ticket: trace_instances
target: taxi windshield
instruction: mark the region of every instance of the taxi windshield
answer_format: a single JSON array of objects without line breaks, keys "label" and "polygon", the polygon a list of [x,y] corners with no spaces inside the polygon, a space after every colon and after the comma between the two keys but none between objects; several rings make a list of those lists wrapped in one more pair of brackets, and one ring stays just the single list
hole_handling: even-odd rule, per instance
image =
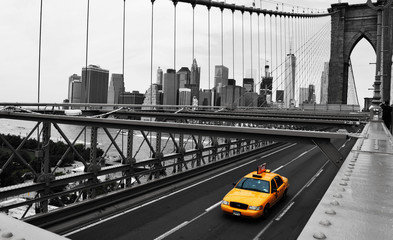
[{"label": "taxi windshield", "polygon": [[263,180],[259,179],[247,178],[242,178],[236,186],[236,188],[241,189],[254,191],[268,193],[270,192],[270,185],[268,181]]}]

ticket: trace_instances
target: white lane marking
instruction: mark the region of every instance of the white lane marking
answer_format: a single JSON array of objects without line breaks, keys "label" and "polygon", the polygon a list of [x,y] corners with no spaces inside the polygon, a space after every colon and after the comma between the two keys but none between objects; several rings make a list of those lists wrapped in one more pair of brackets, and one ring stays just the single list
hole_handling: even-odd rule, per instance
[{"label": "white lane marking", "polygon": [[272,171],[273,172],[275,172],[279,170],[284,167],[282,164],[281,166]]},{"label": "white lane marking", "polygon": [[291,202],[281,213],[278,217],[275,218],[276,221],[279,221],[287,212],[293,205],[295,202]]},{"label": "white lane marking", "polygon": [[213,209],[220,205],[221,203],[221,201],[218,202],[210,207],[204,210],[207,212],[208,212]]},{"label": "white lane marking", "polygon": [[321,169],[317,172],[318,173],[314,175],[312,179],[308,182],[307,187],[309,187],[320,174],[321,172],[322,174],[323,169]]},{"label": "white lane marking", "polygon": [[[319,171],[325,167],[329,162],[329,160],[327,160],[314,176],[303,186],[289,202],[284,208],[285,210],[293,201],[294,203],[294,199],[306,188],[309,183]],[[259,240],[260,236],[268,229],[275,220],[281,213],[282,211],[276,215],[259,233],[252,239],[255,240]]]},{"label": "white lane marking", "polygon": [[159,240],[163,239],[168,236],[170,235],[174,232],[175,232],[179,229],[185,226],[190,222],[186,221],[181,224],[172,229],[167,232],[156,238],[155,239],[155,240]]},{"label": "white lane marking", "polygon": [[[143,207],[151,204],[176,194],[186,190],[203,183],[211,180],[225,174],[252,163],[258,160],[256,159],[252,160],[248,162],[243,164],[216,175],[193,184],[184,188],[180,189],[176,191],[160,197],[160,198],[155,199],[125,211],[112,216],[101,220],[68,233],[62,236],[68,236],[88,228],[92,227],[101,223],[107,221],[136,210]],[[296,143],[295,143],[265,155],[258,159],[262,159],[275,154],[286,149],[296,145]]]}]

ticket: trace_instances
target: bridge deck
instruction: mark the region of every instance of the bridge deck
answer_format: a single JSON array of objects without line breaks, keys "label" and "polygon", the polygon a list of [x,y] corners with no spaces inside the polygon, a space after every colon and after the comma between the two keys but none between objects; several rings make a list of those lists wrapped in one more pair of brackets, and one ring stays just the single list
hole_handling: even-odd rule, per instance
[{"label": "bridge deck", "polygon": [[393,137],[387,130],[383,122],[369,122],[361,134],[365,137],[358,140],[351,152],[347,158],[302,232],[298,239],[362,239],[391,239],[393,232]]}]

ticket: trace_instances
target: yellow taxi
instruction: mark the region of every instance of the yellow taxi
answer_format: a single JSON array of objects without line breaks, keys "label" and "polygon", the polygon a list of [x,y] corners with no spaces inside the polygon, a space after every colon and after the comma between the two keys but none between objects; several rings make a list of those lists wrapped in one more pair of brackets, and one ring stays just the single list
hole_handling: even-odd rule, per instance
[{"label": "yellow taxi", "polygon": [[289,186],[288,179],[276,173],[272,173],[270,170],[266,169],[266,163],[259,166],[258,167],[257,171],[252,172],[243,177],[235,186],[231,191],[226,194],[221,203],[221,208],[223,212],[237,216],[241,216],[255,218],[261,217],[262,215],[267,216],[270,208],[277,203],[280,199],[285,198]]}]

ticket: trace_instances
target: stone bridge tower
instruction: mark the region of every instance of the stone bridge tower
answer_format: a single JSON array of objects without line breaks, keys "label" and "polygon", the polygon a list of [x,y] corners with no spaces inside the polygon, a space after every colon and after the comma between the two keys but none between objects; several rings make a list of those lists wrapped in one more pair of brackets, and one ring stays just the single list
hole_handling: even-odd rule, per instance
[{"label": "stone bridge tower", "polygon": [[381,102],[386,99],[390,99],[391,84],[392,44],[392,10],[391,5],[382,11],[376,9],[377,6],[382,5],[392,0],[379,0],[370,7],[371,1],[367,4],[348,5],[348,3],[343,3],[333,4],[329,10],[331,14],[331,53],[329,67],[328,103],[333,104],[347,104],[348,76],[348,69],[351,52],[359,41],[364,38],[371,44],[376,53],[376,67],[375,79],[370,79],[370,86],[374,83],[375,86],[381,83],[380,88]]}]

